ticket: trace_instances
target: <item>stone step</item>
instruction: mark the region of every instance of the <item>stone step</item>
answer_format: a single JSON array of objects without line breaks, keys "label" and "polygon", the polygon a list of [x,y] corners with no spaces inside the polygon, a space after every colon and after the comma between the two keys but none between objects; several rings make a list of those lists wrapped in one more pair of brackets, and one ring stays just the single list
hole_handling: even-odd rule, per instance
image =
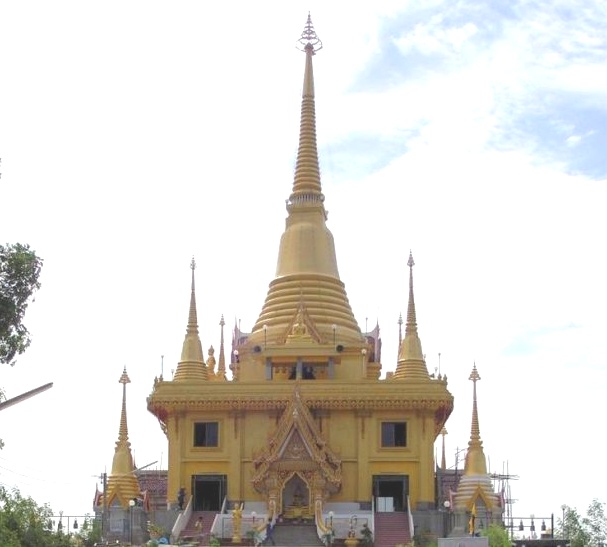
[{"label": "stone step", "polygon": [[315,525],[303,524],[285,524],[279,523],[274,528],[273,537],[277,547],[289,546],[308,547],[318,547],[323,545],[322,541],[318,537]]}]

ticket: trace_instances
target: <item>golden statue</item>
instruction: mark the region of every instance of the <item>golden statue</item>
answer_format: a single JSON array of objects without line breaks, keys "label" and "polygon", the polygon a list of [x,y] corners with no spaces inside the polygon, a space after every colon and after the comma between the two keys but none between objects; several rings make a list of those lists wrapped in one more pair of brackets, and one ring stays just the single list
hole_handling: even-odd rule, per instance
[{"label": "golden statue", "polygon": [[476,508],[476,507],[477,506],[473,504],[470,517],[468,525],[469,529],[469,533],[472,537],[474,535],[475,531]]},{"label": "golden statue", "polygon": [[233,532],[232,543],[240,543],[242,535],[242,513],[244,504],[235,505],[235,506],[232,510]]}]

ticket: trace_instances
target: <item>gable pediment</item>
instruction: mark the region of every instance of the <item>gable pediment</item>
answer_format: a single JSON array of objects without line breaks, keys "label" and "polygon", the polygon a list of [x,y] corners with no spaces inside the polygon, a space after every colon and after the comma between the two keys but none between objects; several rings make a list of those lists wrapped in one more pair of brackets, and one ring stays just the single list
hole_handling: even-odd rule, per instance
[{"label": "gable pediment", "polygon": [[295,460],[299,461],[305,459],[312,459],[312,454],[296,428],[291,430],[291,431],[280,453],[280,460]]},{"label": "gable pediment", "polygon": [[257,489],[262,489],[264,482],[272,470],[300,470],[305,469],[318,471],[334,489],[341,485],[341,462],[328,447],[309,410],[301,399],[298,386],[296,386],[292,397],[262,453],[253,462],[255,472],[252,480]]},{"label": "gable pediment", "polygon": [[320,334],[303,303],[301,303],[297,311],[292,318],[283,336],[282,343],[287,344],[321,344],[321,338]]}]

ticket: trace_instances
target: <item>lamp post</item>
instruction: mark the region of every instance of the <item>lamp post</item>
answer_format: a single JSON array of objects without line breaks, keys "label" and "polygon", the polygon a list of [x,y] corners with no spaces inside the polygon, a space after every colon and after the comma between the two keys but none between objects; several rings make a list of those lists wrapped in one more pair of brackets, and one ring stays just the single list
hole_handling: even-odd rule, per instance
[{"label": "lamp post", "polygon": [[366,348],[362,348],[361,350],[361,354],[362,374],[364,378],[365,376],[365,360],[366,358],[367,350]]},{"label": "lamp post", "polygon": [[135,500],[131,499],[129,501],[129,544],[132,545],[133,541],[133,509],[135,505]]},{"label": "lamp post", "polygon": [[443,533],[444,537],[447,537],[450,531],[449,520],[450,522],[450,514],[449,516],[450,508],[451,504],[449,500],[445,500],[443,504],[444,508],[444,515],[443,520],[444,518],[443,527]]}]

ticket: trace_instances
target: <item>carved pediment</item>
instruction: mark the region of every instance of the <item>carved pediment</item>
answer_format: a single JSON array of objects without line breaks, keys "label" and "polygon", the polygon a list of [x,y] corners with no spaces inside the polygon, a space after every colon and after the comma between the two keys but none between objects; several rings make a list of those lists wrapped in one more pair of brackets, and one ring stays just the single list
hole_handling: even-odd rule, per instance
[{"label": "carved pediment", "polygon": [[253,483],[258,490],[262,491],[271,470],[299,469],[316,470],[323,476],[332,489],[338,489],[341,485],[341,462],[328,447],[309,410],[300,397],[298,386],[296,386],[291,400],[285,409],[265,448],[259,456],[253,460],[254,470]]},{"label": "carved pediment", "polygon": [[321,337],[313,321],[309,315],[305,307],[302,303],[293,317],[286,330],[283,338],[282,343],[287,344],[321,344]]},{"label": "carved pediment", "polygon": [[289,438],[284,446],[281,456],[281,460],[293,460],[312,459],[311,455],[306,446],[297,429],[293,429]]}]

